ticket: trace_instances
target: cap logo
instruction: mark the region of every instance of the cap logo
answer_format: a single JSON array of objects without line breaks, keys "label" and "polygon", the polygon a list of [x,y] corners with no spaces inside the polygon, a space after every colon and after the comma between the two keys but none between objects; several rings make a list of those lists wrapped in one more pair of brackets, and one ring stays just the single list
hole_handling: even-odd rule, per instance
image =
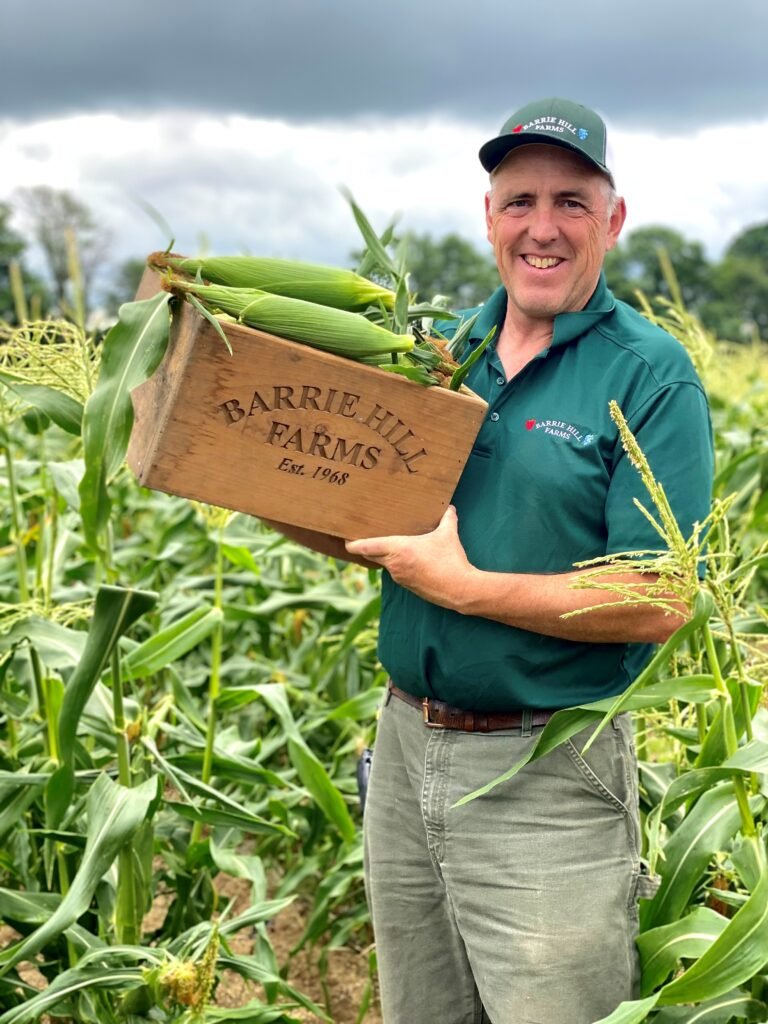
[{"label": "cap logo", "polygon": [[577,137],[580,141],[584,141],[589,135],[589,130],[582,128],[578,128],[567,120],[553,116],[543,116],[534,119],[523,125],[518,126],[512,130],[513,132],[528,131],[564,134],[570,134]]}]

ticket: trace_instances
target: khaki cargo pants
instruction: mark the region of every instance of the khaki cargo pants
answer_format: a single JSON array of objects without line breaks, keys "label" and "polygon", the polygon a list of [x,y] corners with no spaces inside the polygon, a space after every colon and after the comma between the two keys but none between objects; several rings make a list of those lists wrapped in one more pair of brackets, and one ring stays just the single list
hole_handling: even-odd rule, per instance
[{"label": "khaki cargo pants", "polygon": [[579,752],[587,737],[583,734],[523,769],[516,777],[459,809],[451,806],[462,796],[506,771],[536,739],[517,729],[485,734],[426,728],[419,711],[390,694],[379,723],[364,818],[366,882],[376,941],[384,1024],[592,1024],[635,995],[638,971],[635,943],[640,875],[636,761],[629,718],[623,715],[607,728],[583,758]]}]

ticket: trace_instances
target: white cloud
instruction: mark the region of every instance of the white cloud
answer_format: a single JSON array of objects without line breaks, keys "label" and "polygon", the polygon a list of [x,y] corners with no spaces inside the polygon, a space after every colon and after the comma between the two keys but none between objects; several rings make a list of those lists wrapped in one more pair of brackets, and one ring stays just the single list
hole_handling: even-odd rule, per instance
[{"label": "white cloud", "polygon": [[666,224],[676,228],[689,238],[703,241],[710,255],[717,256],[732,238],[747,225],[768,220],[768,190],[765,177],[765,167],[768,160],[768,121],[751,124],[715,127],[691,134],[660,138],[646,133],[614,133],[618,188],[626,195],[629,211],[627,229],[650,223]]},{"label": "white cloud", "polygon": [[[243,251],[343,263],[361,239],[337,186],[347,184],[378,230],[399,210],[403,229],[443,234],[453,230],[484,247],[482,196],[487,182],[476,156],[484,137],[469,123],[438,118],[327,125],[290,125],[278,121],[234,116],[169,112],[144,117],[125,117],[114,114],[87,115],[28,123],[0,122],[0,199],[12,200],[15,188],[43,183],[74,192],[112,232],[114,262],[164,246],[167,240],[131,197],[152,204],[172,226],[178,251],[195,252],[203,240],[215,252]],[[701,242],[714,257],[743,226],[768,219],[768,193],[764,181],[768,142],[767,122],[662,138],[647,133],[613,132],[617,184],[629,202],[628,230],[649,223],[664,223]]]}]

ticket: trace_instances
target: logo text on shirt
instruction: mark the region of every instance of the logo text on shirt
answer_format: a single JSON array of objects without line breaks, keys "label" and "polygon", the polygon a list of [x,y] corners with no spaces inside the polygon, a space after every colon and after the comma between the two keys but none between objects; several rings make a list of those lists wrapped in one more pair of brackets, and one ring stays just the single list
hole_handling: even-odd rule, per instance
[{"label": "logo text on shirt", "polygon": [[538,420],[530,418],[525,421],[525,430],[530,431],[541,431],[555,438],[569,442],[579,446],[585,447],[595,442],[597,434],[590,433],[582,426],[572,424],[562,420],[546,419]]}]

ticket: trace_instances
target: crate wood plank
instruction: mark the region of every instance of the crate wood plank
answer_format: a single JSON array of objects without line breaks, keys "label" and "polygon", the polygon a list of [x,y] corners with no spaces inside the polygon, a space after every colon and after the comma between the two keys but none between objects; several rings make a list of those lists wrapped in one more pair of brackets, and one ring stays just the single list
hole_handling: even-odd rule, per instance
[{"label": "crate wood plank", "polygon": [[[154,376],[132,392],[135,419],[127,460],[141,483],[147,487],[347,539],[393,533],[416,534],[433,529],[448,504],[488,406],[480,398],[435,387],[423,388],[394,375],[237,324],[224,325],[233,350],[231,357],[212,325],[185,302],[175,312],[168,352]],[[139,295],[148,297],[158,285],[144,276]]]}]

